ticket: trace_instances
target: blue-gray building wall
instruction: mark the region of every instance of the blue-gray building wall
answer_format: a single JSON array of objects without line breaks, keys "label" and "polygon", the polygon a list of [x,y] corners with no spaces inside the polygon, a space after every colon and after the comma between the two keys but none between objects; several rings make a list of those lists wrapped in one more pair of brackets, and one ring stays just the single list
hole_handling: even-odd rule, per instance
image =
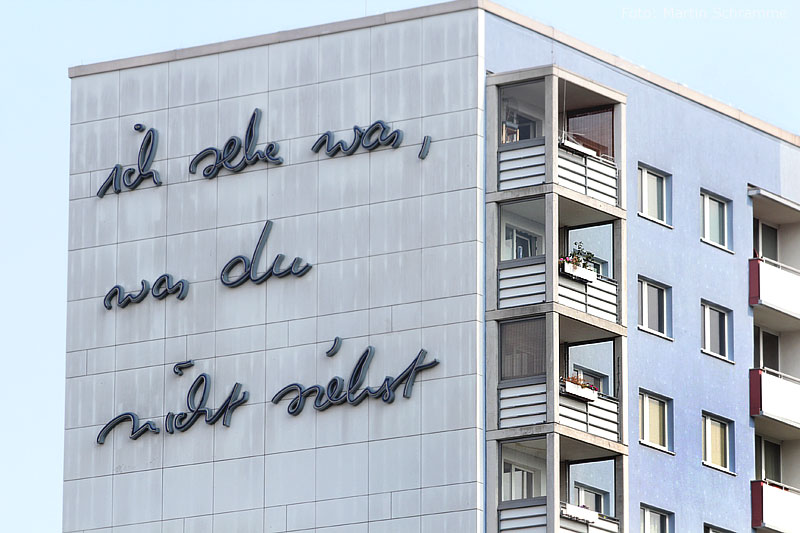
[{"label": "blue-gray building wall", "polygon": [[[748,260],[752,249],[752,206],[747,195],[748,182],[800,202],[800,149],[546,37],[486,13],[485,68],[494,73],[553,64],[626,94],[627,187],[628,365],[630,531],[639,531],[639,508],[641,503],[675,513],[674,532],[702,531],[704,522],[734,531],[750,530],[750,482],[754,477],[754,429],[749,413],[748,369],[753,365],[752,314],[748,304]],[[638,444],[638,392],[642,388],[673,399],[673,455]],[[640,275],[671,286],[672,341],[638,330],[637,280]],[[672,229],[637,216],[638,190],[637,167],[640,162],[671,174]],[[702,415],[705,411],[733,421],[733,476],[702,465]],[[732,364],[701,353],[701,298],[732,310]],[[731,200],[731,253],[701,242],[701,188]]]}]

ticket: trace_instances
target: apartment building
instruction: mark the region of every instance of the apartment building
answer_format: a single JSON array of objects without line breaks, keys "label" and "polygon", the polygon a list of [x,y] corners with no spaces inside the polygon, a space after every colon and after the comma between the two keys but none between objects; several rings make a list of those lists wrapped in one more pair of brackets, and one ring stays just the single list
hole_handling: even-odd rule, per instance
[{"label": "apartment building", "polygon": [[799,392],[800,260],[793,240],[800,220],[800,138],[487,1],[464,0],[166,53],[72,68],[68,319],[63,530],[75,531],[420,532],[799,532],[795,510],[800,502],[800,419],[792,399]]}]

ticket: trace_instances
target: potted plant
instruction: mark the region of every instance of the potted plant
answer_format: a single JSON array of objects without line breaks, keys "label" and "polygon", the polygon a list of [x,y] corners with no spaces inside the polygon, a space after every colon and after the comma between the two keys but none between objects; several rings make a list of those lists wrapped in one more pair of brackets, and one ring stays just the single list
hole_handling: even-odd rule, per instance
[{"label": "potted plant", "polygon": [[566,503],[561,512],[562,516],[587,523],[593,523],[597,521],[600,514],[587,508],[567,503]]},{"label": "potted plant", "polygon": [[597,279],[597,275],[593,267],[594,254],[585,250],[582,242],[575,242],[575,248],[567,255],[559,258],[559,266],[562,272],[574,278],[590,283]]},{"label": "potted plant", "polygon": [[563,378],[562,376],[561,380],[564,386],[564,393],[579,399],[590,402],[597,400],[598,396],[598,388],[576,375]]}]

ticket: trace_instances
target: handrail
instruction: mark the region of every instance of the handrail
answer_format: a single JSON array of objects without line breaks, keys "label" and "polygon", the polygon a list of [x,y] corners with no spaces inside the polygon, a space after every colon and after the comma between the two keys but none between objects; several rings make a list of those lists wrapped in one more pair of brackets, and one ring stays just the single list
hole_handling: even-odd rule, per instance
[{"label": "handrail", "polygon": [[800,276],[800,269],[795,268],[765,257],[756,257],[758,260],[776,268],[790,272],[796,275]]},{"label": "handrail", "polygon": [[800,489],[790,486],[782,484],[782,483],[771,480],[761,479],[763,480],[754,480],[767,485],[800,495]]},{"label": "handrail", "polygon": [[796,384],[800,385],[800,378],[795,377],[767,367],[762,367],[758,370],[761,370],[766,373],[785,380],[790,381]]}]

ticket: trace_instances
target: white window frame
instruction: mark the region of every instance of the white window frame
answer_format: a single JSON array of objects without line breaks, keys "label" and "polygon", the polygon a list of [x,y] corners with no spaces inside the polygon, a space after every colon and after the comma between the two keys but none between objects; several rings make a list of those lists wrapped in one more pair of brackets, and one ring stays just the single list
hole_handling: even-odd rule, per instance
[{"label": "white window frame", "polygon": [[[510,475],[510,493],[508,499],[502,499],[502,493],[501,498],[503,502],[529,500],[536,497],[526,498],[524,497],[514,498],[514,474],[515,470],[520,471],[526,474],[530,474],[533,480],[532,483],[536,483],[536,472],[530,468],[521,465],[511,460],[502,460],[501,467],[502,465],[501,478],[501,493],[504,483],[502,478],[505,474],[505,464],[509,464],[512,469]],[[534,486],[531,486],[531,492],[535,492]],[[524,491],[524,486],[519,489]]]},{"label": "white window frame", "polygon": [[[729,311],[723,308],[702,300],[701,305],[703,334],[701,337],[702,346],[701,351],[707,354],[718,357],[723,359],[730,360],[729,334],[730,330],[729,322],[730,318]],[[721,313],[724,317],[724,327],[723,336],[724,340],[723,349],[723,353],[716,353],[709,348],[710,343],[711,321],[710,322],[711,310]]]},{"label": "white window frame", "polygon": [[[663,173],[655,171],[641,165],[638,167],[639,183],[639,214],[648,219],[656,221],[669,226],[667,211],[668,209],[668,189],[667,184],[668,176]],[[657,214],[648,213],[646,207],[648,194],[648,174],[662,179],[661,190],[663,203],[662,208],[663,218],[659,218]]]},{"label": "white window frame", "polygon": [[[639,434],[639,442],[646,445],[665,451],[670,452],[671,433],[670,414],[669,404],[670,400],[661,396],[656,395],[640,389],[639,394],[640,399],[639,404],[639,413],[640,419]],[[649,429],[649,416],[648,401],[651,399],[663,403],[664,407],[664,424],[665,446],[650,440]]]},{"label": "white window frame", "polygon": [[761,480],[767,480],[766,475],[764,445],[766,441],[778,446],[781,449],[780,454],[780,480],[770,479],[768,480],[774,482],[781,483],[784,477],[783,474],[783,465],[784,467],[782,442],[766,437],[760,434],[756,434],[756,436],[760,441],[760,450],[756,450],[756,453],[760,453],[761,461],[761,472],[756,472],[756,479]]},{"label": "white window frame", "polygon": [[711,526],[706,524],[705,526],[704,524],[704,533],[730,533],[726,530],[724,530],[714,527],[716,526]]},{"label": "white window frame", "polygon": [[[608,376],[600,372],[582,367],[578,365],[573,364],[573,369],[579,378],[589,382],[589,379],[598,381],[598,390],[601,394],[608,395]],[[605,393],[603,389],[606,389]]]},{"label": "white window frame", "polygon": [[[780,240],[779,227],[775,225],[769,224],[764,222],[760,219],[756,219],[758,228],[758,248],[756,251],[759,258],[764,258],[763,253],[763,227],[766,226],[771,228],[775,230],[778,236],[778,240],[776,244],[778,249],[778,254],[780,257]],[[779,262],[777,259],[765,258],[769,261]]]},{"label": "white window frame", "polygon": [[[707,243],[714,246],[730,250],[729,245],[730,239],[728,233],[729,212],[728,207],[728,201],[718,196],[705,192],[701,192],[702,208],[702,219],[703,224],[702,233],[702,240]],[[709,206],[711,199],[722,205],[723,213],[723,225],[722,229],[723,243],[717,243],[710,238],[710,227]]]},{"label": "white window frame", "polygon": [[665,517],[666,531],[663,533],[670,533],[671,528],[670,521],[670,517],[669,513],[659,511],[647,506],[643,505],[640,507],[641,523],[640,531],[644,533],[649,533],[650,529],[650,522],[652,518],[652,515],[656,515],[660,518]]},{"label": "white window frame", "polygon": [[[713,468],[723,470],[728,472],[732,472],[731,465],[731,449],[730,445],[731,439],[731,425],[729,421],[710,414],[704,413],[702,418],[703,422],[702,440],[703,450],[703,454],[702,463]],[[710,459],[712,455],[711,440],[708,436],[710,435],[711,421],[723,424],[725,428],[725,446],[724,455],[726,464],[724,466],[713,463]]]},{"label": "white window frame", "polygon": [[[668,294],[668,287],[639,277],[638,281],[640,285],[639,296],[641,299],[641,307],[642,311],[639,317],[639,327],[647,331],[655,333],[662,336],[668,336],[669,327],[668,322],[668,309],[667,304]],[[649,319],[648,312],[648,294],[647,287],[652,286],[662,290],[663,298],[660,306],[664,317],[664,331],[653,329],[648,326]]]},{"label": "white window frame", "polygon": [[[780,372],[781,364],[781,336],[779,332],[767,329],[761,326],[756,326],[759,330],[758,339],[759,347],[758,351],[760,358],[757,368],[761,369],[765,369],[764,362],[764,345],[763,347],[764,332],[778,338],[778,367],[777,371]],[[772,371],[776,369],[768,369]]]},{"label": "white window frame", "polygon": [[600,504],[600,508],[596,512],[602,515],[606,514],[605,503],[608,493],[599,489],[598,489],[575,482],[574,486],[578,493],[578,498],[575,505],[582,506],[586,505],[586,495],[589,494],[594,498],[599,498]]}]

